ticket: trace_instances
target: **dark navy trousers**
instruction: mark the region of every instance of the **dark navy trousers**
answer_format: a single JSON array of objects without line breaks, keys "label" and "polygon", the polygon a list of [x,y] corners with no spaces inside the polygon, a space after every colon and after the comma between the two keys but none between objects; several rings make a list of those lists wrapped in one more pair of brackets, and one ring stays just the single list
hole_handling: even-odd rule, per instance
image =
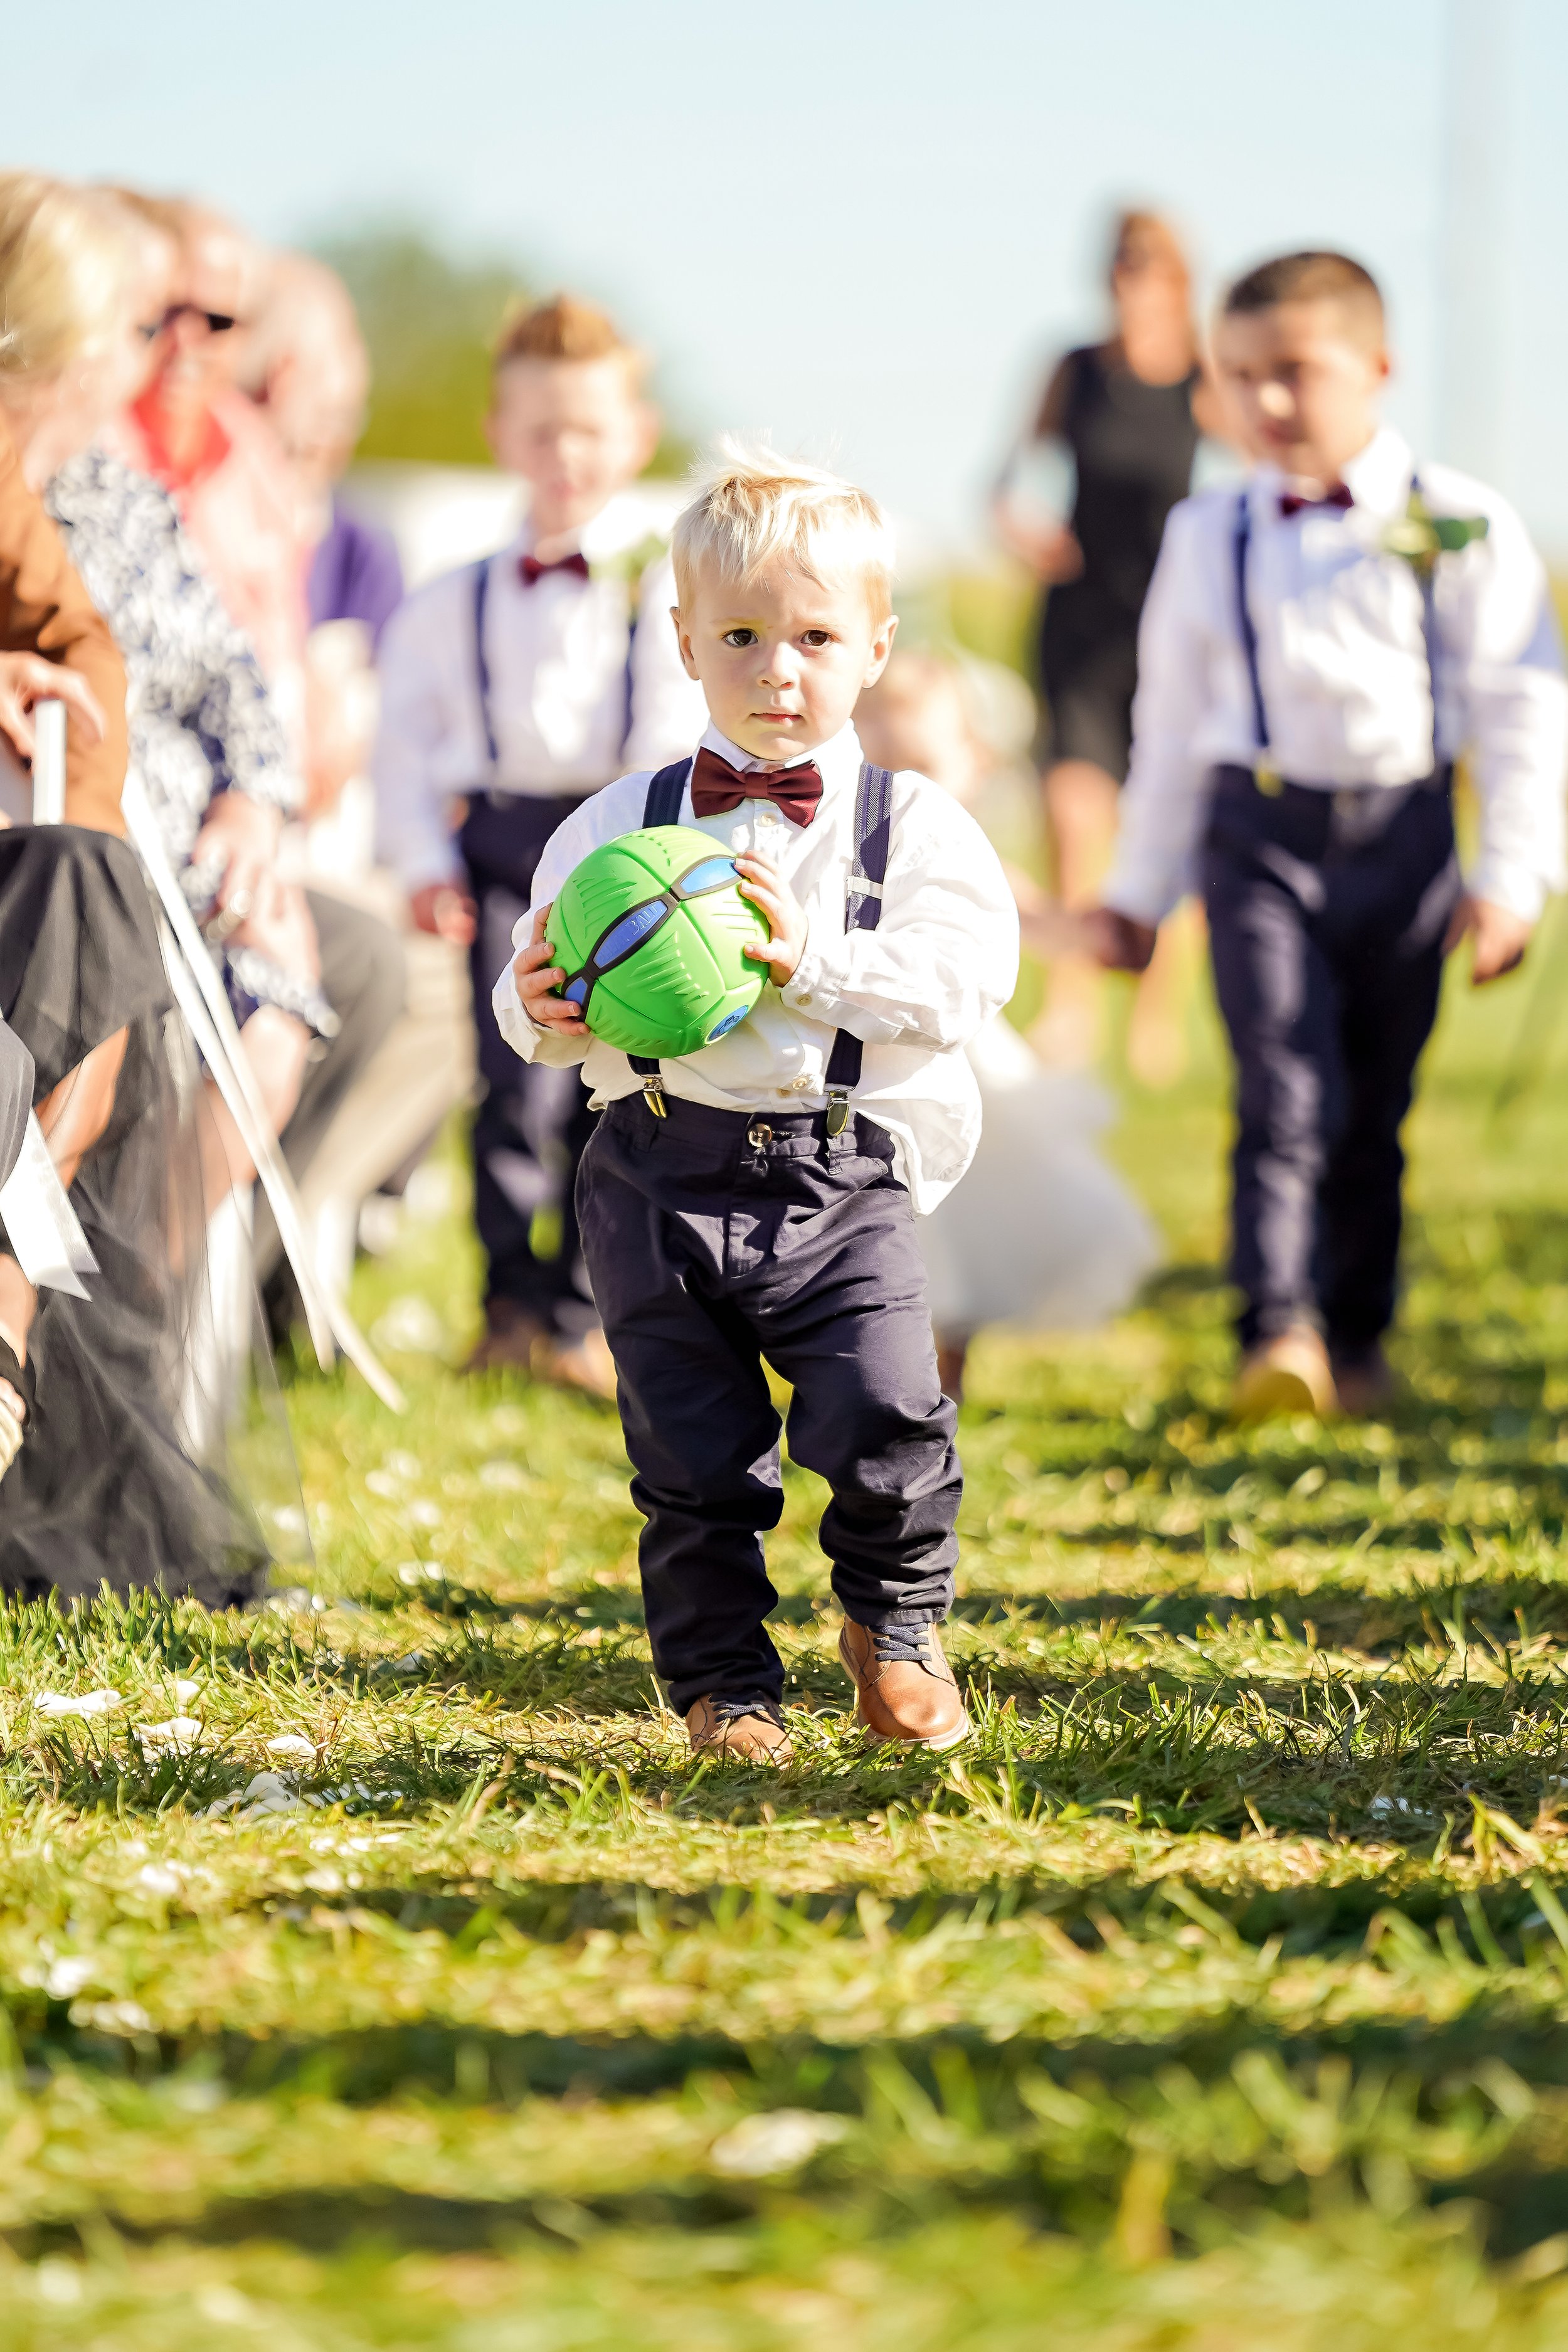
[{"label": "dark navy trousers", "polygon": [[581,798],[475,793],[458,841],[476,904],[476,934],[469,956],[483,1092],[473,1127],[477,1228],[487,1263],[486,1304],[501,1297],[515,1302],[564,1337],[579,1337],[593,1320],[574,1206],[576,1169],[595,1123],[579,1070],[524,1063],[500,1034],[490,1003],[493,984],[512,953],[512,928],[528,908],[539,857],[553,832],[581,803]]},{"label": "dark navy trousers", "polygon": [[1202,869],[1217,994],[1237,1063],[1232,1276],[1244,1297],[1238,1333],[1245,1347],[1305,1322],[1321,1329],[1331,1348],[1351,1358],[1367,1351],[1392,1321],[1395,1305],[1404,1160],[1400,1132],[1412,1097],[1415,1066],[1436,1016],[1446,930],[1460,895],[1447,771],[1419,785],[1338,792],[1286,784],[1273,796],[1261,792],[1249,770],[1221,768],[1215,777]]},{"label": "dark navy trousers", "polygon": [[778,1597],[765,1571],[762,1538],[781,1517],[780,1425],[763,1370],[764,1359],[793,1388],[787,1434],[792,1459],[821,1475],[833,1492],[819,1528],[837,1597],[849,1616],[869,1626],[940,1620],[952,1602],[962,1478],[955,1445],[956,1410],[942,1393],[910,1198],[894,1173],[891,1138],[862,1117],[829,1140],[822,1113],[750,1117],[668,1098],[668,1117],[658,1119],[638,1093],[606,1108],[588,1145],[578,1178],[578,1216],[595,1297],[615,1360],[636,1505],[646,1517],[639,1562],[654,1664],[681,1713],[703,1696],[780,1699],[784,1672],[763,1622]]}]

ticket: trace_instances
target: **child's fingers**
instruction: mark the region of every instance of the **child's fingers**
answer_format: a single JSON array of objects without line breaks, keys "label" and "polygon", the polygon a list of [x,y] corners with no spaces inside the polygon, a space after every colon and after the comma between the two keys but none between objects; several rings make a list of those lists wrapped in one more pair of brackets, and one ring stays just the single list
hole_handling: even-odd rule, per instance
[{"label": "child's fingers", "polygon": [[761,909],[776,929],[784,911],[784,903],[779,888],[762,877],[754,880],[742,879],[739,886],[742,894]]},{"label": "child's fingers", "polygon": [[578,1009],[549,994],[525,1003],[525,1009],[535,1023],[566,1033],[576,1033],[584,1030],[585,1026]]}]

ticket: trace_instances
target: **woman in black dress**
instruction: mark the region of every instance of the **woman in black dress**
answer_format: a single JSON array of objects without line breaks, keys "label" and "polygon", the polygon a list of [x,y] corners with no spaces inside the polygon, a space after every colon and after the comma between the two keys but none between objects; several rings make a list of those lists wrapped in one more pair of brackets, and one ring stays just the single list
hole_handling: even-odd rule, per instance
[{"label": "woman in black dress", "polygon": [[[1109,278],[1116,325],[1109,341],[1068,352],[1045,387],[1028,445],[1049,444],[1071,461],[1074,483],[1069,518],[1030,522],[1019,510],[1016,457],[997,502],[997,520],[1006,540],[1046,585],[1039,644],[1040,683],[1050,725],[1044,798],[1058,895],[1069,910],[1095,904],[1115,840],[1118,791],[1128,771],[1139,620],[1170,508],[1187,493],[1200,435],[1210,423],[1209,400],[1200,364],[1187,263],[1173,229],[1152,212],[1127,212],[1118,222]],[[1049,999],[1033,1038],[1046,1059],[1061,1065],[1091,1061],[1099,1047],[1099,973],[1076,958],[1053,964]],[[1129,1060],[1136,1075],[1154,1082],[1175,1076],[1182,1042],[1171,999],[1168,946],[1165,969],[1146,980],[1129,1037]]]},{"label": "woman in black dress", "polygon": [[[74,1289],[50,1276],[0,1210],[0,1593],[74,1600],[142,1586],[223,1606],[253,1599],[264,1584],[270,1548],[243,1486],[265,1482],[279,1507],[298,1513],[298,1492],[273,1423],[229,1378],[221,1343],[229,1329],[205,1262],[209,1203],[203,1166],[221,1164],[225,1191],[232,1176],[212,1136],[205,1086],[189,1032],[175,1013],[146,878],[128,842],[74,824],[14,825],[0,816],[0,1038],[26,1069],[25,1098],[89,1255]],[[0,430],[14,437],[26,478],[35,489],[115,406],[134,355],[135,237],[110,201],[23,173],[0,175]],[[14,1097],[0,1058],[0,1132]]]}]

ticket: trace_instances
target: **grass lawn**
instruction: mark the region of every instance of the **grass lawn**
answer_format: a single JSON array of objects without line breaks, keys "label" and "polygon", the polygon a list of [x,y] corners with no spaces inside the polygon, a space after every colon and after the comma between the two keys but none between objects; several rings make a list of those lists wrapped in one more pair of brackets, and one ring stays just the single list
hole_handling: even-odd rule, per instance
[{"label": "grass lawn", "polygon": [[[361,1276],[359,1306],[400,1353],[413,1409],[395,1422],[354,1381],[299,1374],[289,1390],[316,1558],[261,1616],[211,1620],[183,1607],[5,1615],[0,1874],[0,2341],[16,2352],[443,2346],[462,2352],[610,2347],[1167,2347],[1521,2352],[1568,2343],[1568,1105],[1549,1022],[1568,971],[1568,931],[1535,979],[1450,1003],[1413,1134],[1415,1204],[1399,1409],[1380,1423],[1226,1429],[1220,1062],[1205,1016],[1194,1077],[1173,1096],[1131,1097],[1115,1146],[1165,1223],[1172,1259],[1139,1311],[1104,1335],[982,1344],[964,1416],[965,1551],[954,1643],[983,1729],[957,1761],[868,1750],[847,1724],[814,1527],[821,1494],[793,1470],[775,1561],[800,1758],[784,1776],[689,1762],[650,1685],[618,1431],[608,1414],[513,1381],[466,1386],[443,1366],[471,1333],[475,1266],[454,1202]],[[1510,1070],[1533,1083],[1497,1117]]]}]

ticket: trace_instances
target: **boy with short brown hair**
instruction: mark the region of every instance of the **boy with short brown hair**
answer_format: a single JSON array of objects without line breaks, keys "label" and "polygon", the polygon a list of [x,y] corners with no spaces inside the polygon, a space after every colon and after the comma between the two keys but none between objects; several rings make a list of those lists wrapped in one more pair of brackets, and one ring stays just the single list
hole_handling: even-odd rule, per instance
[{"label": "boy with short brown hair", "polygon": [[[1545,573],[1514,509],[1493,489],[1414,455],[1377,410],[1390,370],[1379,289],[1363,266],[1336,252],[1300,252],[1265,262],[1230,288],[1214,334],[1217,374],[1256,469],[1245,487],[1203,492],[1173,509],[1142,624],[1132,753],[1117,858],[1094,927],[1102,961],[1133,970],[1147,963],[1159,921],[1195,883],[1207,905],[1216,989],[1237,1066],[1232,1276],[1243,1295],[1238,1413],[1377,1409],[1392,1388],[1381,1342],[1394,1311],[1401,1215],[1402,1126],[1436,1010],[1444,955],[1468,931],[1477,984],[1518,964],[1548,891],[1561,887],[1568,701]],[[1457,863],[1451,803],[1453,763],[1464,753],[1481,801],[1479,851],[1467,887]]]},{"label": "boy with short brown hair", "polygon": [[563,294],[510,318],[497,342],[487,434],[498,464],[529,487],[529,512],[514,545],[417,590],[390,622],[382,647],[383,717],[374,766],[382,852],[405,885],[416,924],[469,946],[484,1097],[475,1120],[476,1217],[487,1260],[486,1328],[473,1368],[513,1365],[607,1394],[614,1379],[584,1274],[573,1202],[575,1173],[593,1120],[575,1078],[522,1065],[500,1039],[490,1007],[490,984],[530,896],[538,856],[559,824],[628,764],[670,758],[700,727],[700,698],[682,671],[668,616],[674,584],[667,554],[626,491],[654,454],[659,422],[643,390],[647,360],[595,306]]}]

